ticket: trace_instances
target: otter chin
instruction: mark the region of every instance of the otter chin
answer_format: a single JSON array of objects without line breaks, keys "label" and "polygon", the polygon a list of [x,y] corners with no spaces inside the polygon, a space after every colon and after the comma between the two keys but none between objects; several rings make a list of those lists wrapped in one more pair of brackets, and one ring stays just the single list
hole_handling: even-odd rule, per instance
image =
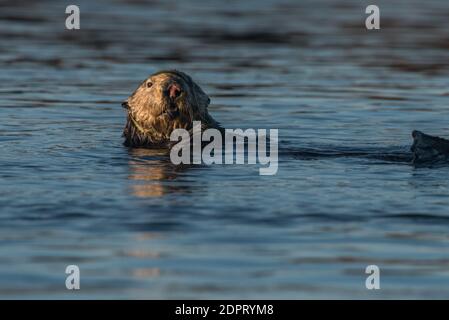
[{"label": "otter chin", "polygon": [[123,134],[125,138],[124,145],[132,147],[166,148],[170,146],[170,135],[174,129],[181,129],[192,130],[193,121],[201,121],[203,129],[212,128],[221,129],[219,124],[210,116],[208,109],[210,98],[192,78],[183,72],[174,70],[156,72],[142,82],[134,92],[121,104],[128,111],[127,120]]}]

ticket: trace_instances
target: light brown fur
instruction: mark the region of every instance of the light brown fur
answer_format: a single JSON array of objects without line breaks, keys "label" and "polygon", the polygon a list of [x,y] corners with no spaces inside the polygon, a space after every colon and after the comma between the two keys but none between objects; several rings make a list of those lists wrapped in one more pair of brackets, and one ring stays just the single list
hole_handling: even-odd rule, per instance
[{"label": "light brown fur", "polygon": [[[218,123],[208,114],[208,106],[210,102],[209,97],[204,92],[187,74],[174,70],[172,71],[161,71],[154,74],[140,84],[131,96],[121,105],[128,110],[127,122],[123,134],[125,138],[124,144],[128,146],[137,146],[163,148],[170,146],[170,135],[173,130],[179,128],[191,130],[193,121],[201,121],[203,128],[220,128]],[[182,89],[179,96],[173,99],[169,96],[167,89],[173,82]],[[175,117],[166,111],[176,109]]]}]

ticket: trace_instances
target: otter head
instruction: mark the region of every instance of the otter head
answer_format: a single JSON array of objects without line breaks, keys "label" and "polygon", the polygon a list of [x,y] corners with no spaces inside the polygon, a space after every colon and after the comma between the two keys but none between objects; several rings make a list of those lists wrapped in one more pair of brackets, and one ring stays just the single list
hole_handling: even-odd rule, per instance
[{"label": "otter head", "polygon": [[128,110],[128,117],[126,126],[124,130],[125,141],[125,145],[132,146],[165,147],[170,143],[170,134],[175,129],[181,128],[191,130],[193,121],[201,121],[204,127],[219,127],[218,123],[210,116],[207,109],[211,99],[204,92],[187,74],[174,70],[172,71],[161,71],[154,74],[147,78],[122,105],[122,106]]},{"label": "otter head", "polygon": [[412,136],[414,141],[411,147],[411,151],[413,152],[413,160],[412,160],[414,164],[431,164],[440,162],[445,161],[449,158],[449,141],[442,138],[431,136],[416,130],[412,132]]}]

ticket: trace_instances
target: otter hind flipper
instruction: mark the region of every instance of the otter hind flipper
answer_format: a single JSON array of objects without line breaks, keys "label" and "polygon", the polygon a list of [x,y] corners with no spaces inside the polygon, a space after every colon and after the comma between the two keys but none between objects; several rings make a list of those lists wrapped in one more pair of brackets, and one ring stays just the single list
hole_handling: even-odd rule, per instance
[{"label": "otter hind flipper", "polygon": [[413,140],[413,144],[411,148],[413,155],[412,163],[416,165],[442,163],[449,163],[449,140],[438,137],[425,134],[420,131],[414,130],[412,133]]}]

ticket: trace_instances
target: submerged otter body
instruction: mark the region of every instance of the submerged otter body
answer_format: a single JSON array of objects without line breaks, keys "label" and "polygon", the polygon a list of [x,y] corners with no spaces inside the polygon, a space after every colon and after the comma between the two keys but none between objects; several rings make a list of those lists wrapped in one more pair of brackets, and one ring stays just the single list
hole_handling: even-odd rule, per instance
[{"label": "submerged otter body", "polygon": [[205,128],[220,128],[219,124],[208,114],[208,106],[211,100],[198,85],[186,74],[182,72],[174,70],[168,71],[161,71],[152,75],[142,82],[134,92],[122,105],[128,111],[127,122],[123,134],[125,138],[124,145],[132,147],[164,148],[170,146],[170,134],[175,129],[184,129],[191,130],[193,121],[200,121]]},{"label": "submerged otter body", "polygon": [[[175,70],[160,71],[152,75],[142,82],[134,92],[122,105],[128,112],[126,125],[124,129],[125,145],[131,147],[167,148],[171,146],[170,137],[172,130],[180,128],[191,130],[193,121],[201,121],[202,129],[213,128],[223,130],[218,123],[209,115],[208,108],[211,99],[186,73]],[[415,165],[430,165],[440,163],[449,163],[449,140],[438,137],[431,136],[415,130],[412,134],[413,140],[410,157],[405,157]],[[395,155],[390,156],[383,154],[381,158],[386,159],[396,159]],[[353,156],[354,152],[340,154],[337,156]],[[368,155],[373,158],[373,153]],[[324,151],[323,155],[328,156]]]}]

